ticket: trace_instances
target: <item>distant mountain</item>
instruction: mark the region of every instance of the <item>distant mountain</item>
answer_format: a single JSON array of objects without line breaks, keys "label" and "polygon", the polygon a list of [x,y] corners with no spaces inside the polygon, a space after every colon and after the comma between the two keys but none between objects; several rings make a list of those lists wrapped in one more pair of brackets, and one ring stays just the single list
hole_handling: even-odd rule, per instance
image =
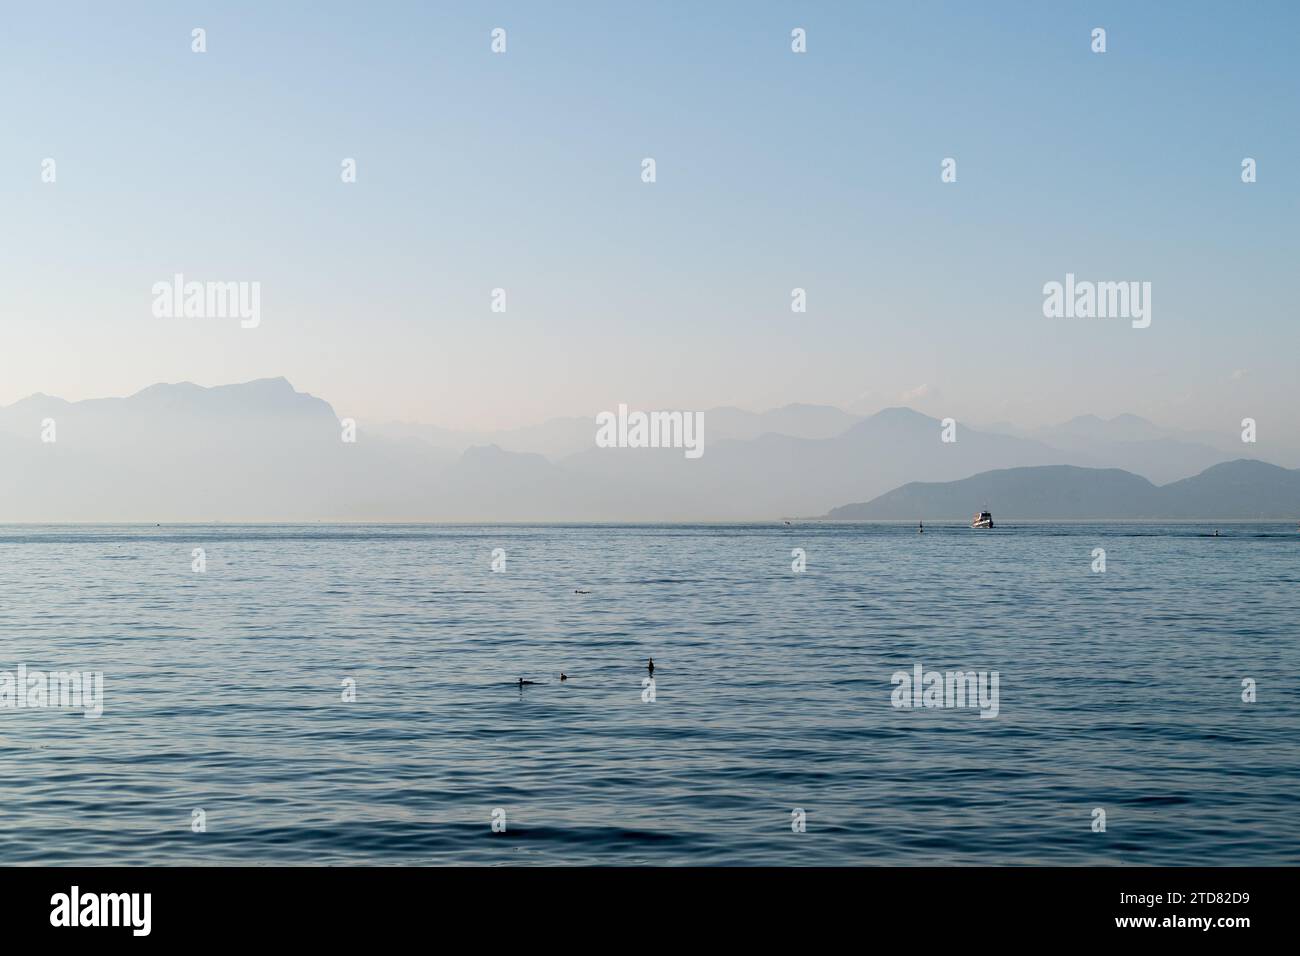
[{"label": "distant mountain", "polygon": [[1258,519],[1300,520],[1300,472],[1255,460],[1242,459],[1216,465],[1193,477],[1160,486],[1123,470],[1059,466],[998,469],[948,483],[911,482],[865,503],[846,505],[832,509],[826,517],[839,520],[947,520],[967,518],[985,507],[993,512],[995,521],[1066,519]]},{"label": "distant mountain", "polygon": [[[556,419],[533,428],[474,436],[420,424],[382,428],[359,422],[355,443],[343,441],[343,427],[331,405],[277,378],[211,388],[186,383],[154,385],[128,397],[69,402],[43,394],[0,408],[0,521],[686,521],[760,520],[825,513],[846,501],[868,501],[909,481],[950,482],[993,469],[1048,465],[1096,465],[1097,461],[1035,439],[990,432],[958,423],[955,442],[944,443],[940,421],[907,408],[890,408],[861,419],[829,406],[791,405],[761,413],[716,408],[704,414],[704,457],[688,460],[681,449],[595,448],[595,418]],[[41,441],[44,420],[55,421],[56,442]],[[963,500],[954,514],[960,517],[984,503]],[[504,435],[514,446],[482,439]]]},{"label": "distant mountain", "polygon": [[[961,423],[961,434],[1012,437],[1054,450],[1051,456],[984,462],[980,467],[1056,462],[1092,467],[1118,467],[1162,484],[1193,475],[1241,453],[1239,436],[1230,430],[1222,434],[1187,431],[1158,425],[1134,415],[1124,414],[1107,419],[1085,414],[1058,425],[1026,430],[1007,423],[985,426]],[[439,451],[443,460],[450,462],[472,447],[493,445],[510,452],[543,455],[555,464],[594,449],[594,415],[551,419],[536,425],[500,431],[456,431],[432,425],[389,423],[370,425],[367,432],[374,437],[419,441]],[[725,406],[704,411],[707,441],[712,448],[729,441],[756,442],[768,435],[821,441],[840,438],[865,421],[875,420],[878,426],[901,411],[925,419],[924,428],[937,428],[936,420],[907,409],[888,409],[871,416],[857,416],[831,406],[796,403],[759,413]],[[895,483],[917,477],[938,478],[945,476],[924,470],[897,475]],[[857,489],[859,494],[893,487],[893,483]],[[1274,445],[1260,445],[1257,451],[1282,454]],[[965,457],[960,453],[946,456],[946,462]],[[769,448],[775,454],[783,443],[777,441]],[[791,502],[786,508],[803,508],[803,503]]]},{"label": "distant mountain", "polygon": [[[457,431],[436,426],[405,423],[383,423],[372,426],[368,431],[379,437],[422,441],[451,455],[458,455],[471,447],[494,445],[506,451],[542,455],[554,461],[594,448],[595,425],[593,416],[555,418],[536,425],[500,431]],[[710,409],[704,412],[710,442],[730,440],[752,440],[769,433],[798,438],[822,439],[839,435],[858,421],[859,417],[831,406],[793,404],[759,413],[728,407]]]},{"label": "distant mountain", "polygon": [[1033,429],[1020,429],[1005,423],[987,426],[988,430],[1037,440],[1056,448],[1072,463],[1097,467],[1116,467],[1144,476],[1158,485],[1197,474],[1214,464],[1227,460],[1241,452],[1241,444],[1237,435],[1229,431],[1219,434],[1186,431],[1158,425],[1136,415],[1122,414],[1107,420],[1094,415],[1083,415],[1057,425]]},{"label": "distant mountain", "polygon": [[1197,476],[1172,483],[1160,489],[1166,508],[1170,514],[1184,517],[1217,516],[1250,518],[1267,517],[1300,521],[1300,469],[1288,469],[1256,460],[1240,459],[1211,467]]},{"label": "distant mountain", "polygon": [[1062,454],[1040,442],[981,432],[958,425],[955,443],[942,442],[942,422],[907,408],[889,408],[860,421],[841,434],[823,439],[798,438],[770,433],[748,441],[714,441],[705,415],[706,452],[699,460],[686,460],[682,453],[643,449],[592,449],[559,462],[562,467],[600,486],[619,488],[636,497],[647,514],[693,520],[741,520],[823,513],[838,502],[880,493],[920,474],[948,480],[1004,464],[1026,465],[1061,462]]},{"label": "distant mountain", "polygon": [[1172,431],[1133,414],[1122,414],[1109,419],[1103,419],[1095,415],[1082,415],[1056,426],[1038,430],[1035,435],[1069,435],[1081,438],[1102,441],[1138,441],[1155,440],[1169,437]]},{"label": "distant mountain", "polygon": [[[73,402],[37,395],[0,410],[0,429],[9,439],[0,445],[0,521],[110,521],[386,519],[406,517],[425,502],[428,479],[440,463],[423,447],[366,440],[363,429],[356,444],[343,443],[340,420],[327,402],[297,391],[282,377],[208,389],[188,383],[152,386],[130,397]],[[52,418],[55,442],[42,442],[44,420]]]}]

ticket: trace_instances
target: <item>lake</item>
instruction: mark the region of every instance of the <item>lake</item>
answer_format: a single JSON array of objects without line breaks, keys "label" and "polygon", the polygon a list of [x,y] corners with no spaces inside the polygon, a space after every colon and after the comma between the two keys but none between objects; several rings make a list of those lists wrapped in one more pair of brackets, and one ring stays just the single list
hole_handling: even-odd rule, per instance
[{"label": "lake", "polygon": [[[0,864],[1129,864],[1292,864],[1300,863],[1300,534],[1288,524],[1178,524],[1001,524],[989,532],[953,525],[846,524],[559,526],[0,526],[0,673],[102,672],[102,717],[71,706],[0,706]],[[898,674],[914,675],[997,672],[997,708],[898,706]]]}]

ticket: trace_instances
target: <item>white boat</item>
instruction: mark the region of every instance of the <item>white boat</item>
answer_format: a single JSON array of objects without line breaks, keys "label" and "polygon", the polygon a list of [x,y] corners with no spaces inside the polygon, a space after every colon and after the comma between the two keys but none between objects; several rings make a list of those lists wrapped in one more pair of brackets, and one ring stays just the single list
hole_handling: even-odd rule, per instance
[{"label": "white boat", "polygon": [[980,529],[986,528],[990,529],[994,527],[991,512],[984,510],[974,516],[970,527]]}]

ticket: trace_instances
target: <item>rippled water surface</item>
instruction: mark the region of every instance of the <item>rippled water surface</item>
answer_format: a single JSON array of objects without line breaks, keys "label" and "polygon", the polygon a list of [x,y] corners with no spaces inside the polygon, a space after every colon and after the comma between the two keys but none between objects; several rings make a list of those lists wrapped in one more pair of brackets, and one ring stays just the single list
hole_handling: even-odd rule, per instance
[{"label": "rippled water surface", "polygon": [[[787,526],[258,526],[68,527],[0,526],[0,668],[103,671],[105,712],[97,721],[72,710],[0,708],[0,863],[741,864],[1294,864],[1300,861],[1300,536],[1291,525],[1166,526],[1146,525],[1033,525],[978,531],[952,526],[798,524]],[[894,709],[891,675],[922,667],[999,672],[999,716],[987,720],[975,709]],[[655,702],[642,701],[646,657],[656,659]],[[792,573],[792,548],[806,550],[807,572]],[[1258,701],[1242,702],[1242,679],[1256,680]],[[207,572],[192,572],[193,548],[205,549]],[[793,809],[806,810],[807,832],[792,832]],[[506,550],[505,572],[490,570],[493,548]],[[1092,832],[1093,808],[1105,809],[1106,832]],[[1096,547],[1106,549],[1106,573],[1091,571]],[[343,679],[355,679],[356,702],[341,701]],[[494,809],[505,810],[506,833],[491,832]],[[207,832],[192,833],[193,810],[205,812]]]}]

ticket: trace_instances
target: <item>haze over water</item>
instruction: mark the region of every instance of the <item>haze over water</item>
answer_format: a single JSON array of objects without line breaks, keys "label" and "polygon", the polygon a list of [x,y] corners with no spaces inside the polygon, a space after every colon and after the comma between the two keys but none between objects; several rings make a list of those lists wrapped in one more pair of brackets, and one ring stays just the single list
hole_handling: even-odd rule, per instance
[{"label": "haze over water", "polygon": [[[458,864],[1294,864],[1300,861],[1300,705],[1294,695],[1300,606],[1300,537],[1293,524],[1190,525],[1032,524],[980,532],[944,525],[798,524],[726,526],[0,526],[0,669],[103,670],[104,716],[94,721],[77,711],[0,709],[0,862],[12,864],[419,863]],[[895,710],[891,674],[913,669],[999,671],[999,716],[980,720],[978,710]],[[656,701],[641,700],[646,657],[656,659]],[[1258,681],[1258,701],[1242,703],[1242,678]],[[807,572],[791,572],[792,548],[806,549]],[[807,811],[807,833],[791,832],[792,809]],[[1093,548],[1107,549],[1106,573],[1092,573]],[[506,810],[507,833],[491,833],[493,809]],[[357,701],[341,702],[341,681],[355,678]],[[191,572],[192,550],[206,550],[207,572]],[[193,809],[205,811],[207,833],[190,832]],[[1107,811],[1106,833],[1090,829],[1095,807]],[[489,570],[496,547],[506,549],[506,571]]]}]

